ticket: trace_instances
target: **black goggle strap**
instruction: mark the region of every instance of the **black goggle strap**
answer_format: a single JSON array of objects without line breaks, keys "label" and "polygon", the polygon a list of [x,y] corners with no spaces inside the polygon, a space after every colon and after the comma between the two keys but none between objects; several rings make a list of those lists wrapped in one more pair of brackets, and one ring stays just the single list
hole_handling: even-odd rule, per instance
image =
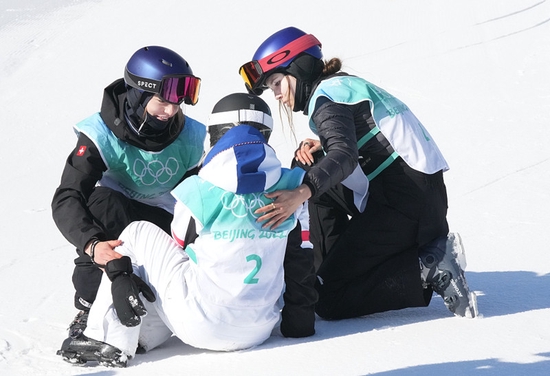
[{"label": "black goggle strap", "polygon": [[132,82],[139,89],[150,92],[157,93],[159,92],[161,83],[160,81],[148,79],[141,77],[137,76],[133,74],[127,70],[125,70],[125,78],[127,82]]}]

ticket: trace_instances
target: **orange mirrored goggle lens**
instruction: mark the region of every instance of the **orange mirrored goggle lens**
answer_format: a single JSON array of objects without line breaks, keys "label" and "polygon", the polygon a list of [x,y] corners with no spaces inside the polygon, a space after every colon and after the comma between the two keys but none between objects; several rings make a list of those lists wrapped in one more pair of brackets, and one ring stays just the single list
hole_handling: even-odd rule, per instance
[{"label": "orange mirrored goggle lens", "polygon": [[240,68],[239,72],[244,81],[246,86],[250,89],[256,88],[255,87],[262,77],[263,73],[259,65],[256,61],[252,61],[245,64]]}]

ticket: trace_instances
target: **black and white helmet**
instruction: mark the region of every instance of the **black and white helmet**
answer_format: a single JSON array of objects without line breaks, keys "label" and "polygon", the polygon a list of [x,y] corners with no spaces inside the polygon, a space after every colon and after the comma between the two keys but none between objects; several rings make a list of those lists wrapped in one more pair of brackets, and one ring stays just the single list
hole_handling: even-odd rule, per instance
[{"label": "black and white helmet", "polygon": [[226,96],[217,102],[212,111],[207,123],[210,136],[210,145],[212,146],[230,129],[239,125],[249,125],[259,130],[265,138],[267,143],[271,134],[273,127],[273,121],[270,109],[266,102],[257,96],[245,93],[234,93]]}]

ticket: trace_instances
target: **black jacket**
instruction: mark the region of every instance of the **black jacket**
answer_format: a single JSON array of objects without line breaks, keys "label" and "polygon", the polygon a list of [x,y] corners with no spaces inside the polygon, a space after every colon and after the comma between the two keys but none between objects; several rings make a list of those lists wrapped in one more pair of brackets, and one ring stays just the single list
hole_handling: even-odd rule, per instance
[{"label": "black jacket", "polygon": [[316,126],[325,155],[308,170],[304,180],[312,192],[312,196],[319,196],[342,181],[353,172],[359,162],[365,174],[371,172],[390,155],[391,146],[381,133],[369,141],[358,151],[357,141],[376,126],[370,110],[370,105],[367,100],[353,105],[342,104],[333,102],[324,96],[317,100],[312,119]]},{"label": "black jacket", "polygon": [[[91,239],[108,240],[102,230],[93,220],[87,208],[87,201],[94,188],[107,168],[95,144],[85,134],[80,134],[75,148],[68,157],[63,171],[60,184],[54,194],[51,206],[53,219],[63,236],[78,249],[83,250],[85,246]],[[131,129],[124,117],[124,111],[126,92],[124,81],[120,79],[114,82],[105,89],[100,115],[109,128],[119,139],[148,151],[159,151],[172,143],[181,132],[184,126],[184,117],[179,118],[172,127],[167,127],[168,131],[153,137],[144,137],[139,135]],[[196,169],[187,173],[185,177],[196,173]]]}]

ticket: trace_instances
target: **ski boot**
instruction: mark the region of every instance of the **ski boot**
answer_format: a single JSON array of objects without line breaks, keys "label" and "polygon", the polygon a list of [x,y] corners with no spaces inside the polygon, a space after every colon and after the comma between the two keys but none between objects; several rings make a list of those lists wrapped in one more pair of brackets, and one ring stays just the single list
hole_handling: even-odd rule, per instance
[{"label": "ski boot", "polygon": [[128,358],[121,350],[104,342],[99,341],[86,337],[83,333],[78,339],[68,338],[63,342],[61,349],[57,351],[57,355],[62,356],[63,360],[74,365],[83,365],[89,361],[96,361],[101,365],[108,367],[113,367],[122,368],[126,367]]},{"label": "ski boot", "polygon": [[69,337],[76,339],[80,337],[86,328],[87,326],[87,322],[89,313],[90,312],[81,310],[75,317],[74,319],[69,326],[68,331],[69,329]]},{"label": "ski boot", "polygon": [[453,313],[458,316],[471,318],[478,316],[477,302],[475,293],[469,290],[464,273],[466,265],[465,255],[461,239],[458,233],[450,233],[446,238],[442,237],[435,240],[428,244],[419,251],[420,264],[422,279],[426,287],[430,287],[442,297],[447,308]]}]

